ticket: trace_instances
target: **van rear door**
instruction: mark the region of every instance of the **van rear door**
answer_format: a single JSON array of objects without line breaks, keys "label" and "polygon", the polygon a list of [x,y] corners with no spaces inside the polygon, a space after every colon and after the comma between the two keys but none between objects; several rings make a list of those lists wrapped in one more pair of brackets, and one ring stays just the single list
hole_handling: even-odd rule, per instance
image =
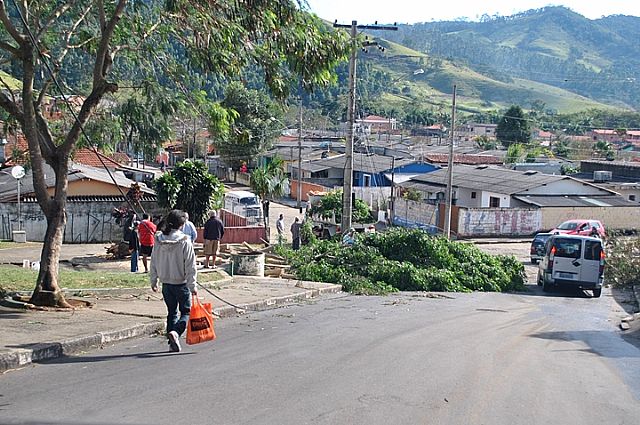
[{"label": "van rear door", "polygon": [[581,280],[582,248],[583,240],[580,238],[556,237],[553,241],[553,247],[550,249],[555,250],[553,261],[553,273],[552,278],[560,280],[575,281],[577,282]]},{"label": "van rear door", "polygon": [[592,239],[585,239],[584,244],[584,249],[583,262],[580,274],[580,279],[582,282],[595,283],[599,282],[600,272],[600,266],[602,250],[602,245],[600,240]]}]

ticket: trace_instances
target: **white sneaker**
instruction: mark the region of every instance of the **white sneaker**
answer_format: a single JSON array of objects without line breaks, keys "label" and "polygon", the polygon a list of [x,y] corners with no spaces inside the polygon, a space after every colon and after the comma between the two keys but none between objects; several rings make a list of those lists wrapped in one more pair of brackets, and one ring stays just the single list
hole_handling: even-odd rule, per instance
[{"label": "white sneaker", "polygon": [[181,350],[181,346],[179,340],[179,336],[176,331],[170,331],[168,335],[169,343],[170,347],[170,351],[175,352],[180,352]]}]

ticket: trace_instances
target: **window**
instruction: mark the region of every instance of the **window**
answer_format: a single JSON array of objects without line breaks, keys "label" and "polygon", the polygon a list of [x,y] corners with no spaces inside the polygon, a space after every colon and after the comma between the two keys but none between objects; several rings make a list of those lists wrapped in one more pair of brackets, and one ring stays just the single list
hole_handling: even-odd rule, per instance
[{"label": "window", "polygon": [[555,239],[554,244],[556,251],[555,256],[563,258],[572,258],[577,259],[581,258],[582,239],[557,238],[559,239]]},{"label": "window", "polygon": [[476,199],[477,195],[475,191],[472,191],[471,194],[471,199]]},{"label": "window", "polygon": [[371,175],[365,174],[364,177],[364,186],[367,187],[371,186]]},{"label": "window", "polygon": [[636,201],[636,195],[629,195],[629,201]]},{"label": "window", "polygon": [[601,253],[602,247],[600,241],[591,241],[587,240],[585,243],[585,251],[584,260],[600,260]]},{"label": "window", "polygon": [[489,207],[494,208],[499,208],[500,206],[500,198],[496,197],[490,197],[489,200]]}]

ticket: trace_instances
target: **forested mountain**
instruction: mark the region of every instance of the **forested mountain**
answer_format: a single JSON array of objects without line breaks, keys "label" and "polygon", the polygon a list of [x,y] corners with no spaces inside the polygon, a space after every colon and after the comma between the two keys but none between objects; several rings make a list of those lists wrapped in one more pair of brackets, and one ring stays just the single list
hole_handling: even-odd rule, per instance
[{"label": "forested mountain", "polygon": [[[480,22],[454,21],[400,25],[398,31],[384,33],[385,38],[427,55],[425,71],[437,72],[445,63],[455,67],[462,67],[479,76],[476,83],[471,80],[471,92],[475,92],[486,103],[519,103],[528,108],[533,93],[516,89],[520,84],[545,91],[544,85],[568,91],[600,103],[623,108],[640,110],[640,17],[617,15],[590,20],[564,7],[547,7],[507,17],[483,17]],[[482,88],[487,84],[496,86],[505,85],[505,96]],[[544,102],[553,109],[553,102]]]}]

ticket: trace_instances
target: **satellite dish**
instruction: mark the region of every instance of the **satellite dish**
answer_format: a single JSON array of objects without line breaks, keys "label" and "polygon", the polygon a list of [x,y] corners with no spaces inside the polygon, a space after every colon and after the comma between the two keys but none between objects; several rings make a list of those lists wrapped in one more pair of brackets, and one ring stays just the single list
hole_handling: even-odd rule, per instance
[{"label": "satellite dish", "polygon": [[14,166],[11,171],[11,175],[16,179],[20,179],[24,177],[25,175],[25,171],[23,167],[19,165],[15,166]]}]

